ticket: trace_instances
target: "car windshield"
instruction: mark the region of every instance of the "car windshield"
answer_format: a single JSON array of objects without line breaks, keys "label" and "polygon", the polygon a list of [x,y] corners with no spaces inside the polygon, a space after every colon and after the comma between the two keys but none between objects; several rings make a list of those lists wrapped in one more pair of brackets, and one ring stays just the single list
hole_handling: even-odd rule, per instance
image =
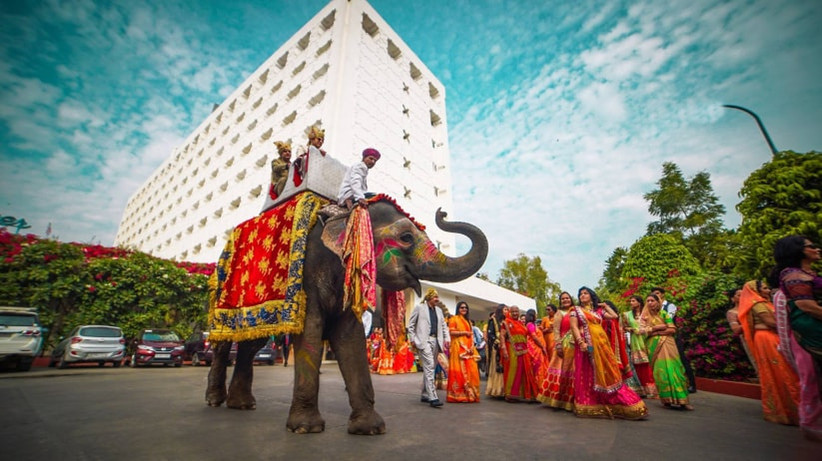
[{"label": "car windshield", "polygon": [[155,331],[151,332],[144,332],[142,339],[145,341],[180,341],[180,340],[176,333],[169,331]]},{"label": "car windshield", "polygon": [[122,335],[120,328],[98,327],[85,327],[80,329],[79,334],[81,336],[95,337],[116,338]]},{"label": "car windshield", "polygon": [[29,314],[2,313],[0,316],[0,325],[11,326],[34,326],[36,323],[36,316]]}]

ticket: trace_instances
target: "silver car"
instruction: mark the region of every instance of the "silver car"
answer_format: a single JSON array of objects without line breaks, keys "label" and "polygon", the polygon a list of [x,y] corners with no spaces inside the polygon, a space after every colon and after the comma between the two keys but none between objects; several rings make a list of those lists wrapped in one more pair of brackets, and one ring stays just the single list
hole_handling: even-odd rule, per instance
[{"label": "silver car", "polygon": [[42,329],[39,324],[37,314],[35,309],[19,307],[10,307],[0,306],[0,365],[13,364],[18,371],[28,371],[31,367],[34,359],[40,351],[43,343]]},{"label": "silver car", "polygon": [[59,342],[52,352],[49,367],[65,368],[71,363],[87,362],[98,363],[101,368],[107,362],[111,362],[114,367],[119,367],[124,357],[125,341],[121,329],[115,326],[97,325],[84,325],[74,328],[68,337]]}]

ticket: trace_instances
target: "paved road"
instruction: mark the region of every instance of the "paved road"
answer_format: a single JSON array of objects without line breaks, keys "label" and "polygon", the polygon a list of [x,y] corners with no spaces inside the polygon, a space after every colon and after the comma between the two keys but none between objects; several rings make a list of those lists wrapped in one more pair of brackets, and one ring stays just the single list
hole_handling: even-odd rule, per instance
[{"label": "paved road", "polygon": [[66,370],[36,368],[27,373],[0,373],[0,448],[4,460],[273,460],[373,460],[528,460],[532,459],[685,460],[822,460],[822,445],[803,440],[797,428],[770,424],[761,419],[759,401],[705,392],[693,395],[694,412],[666,411],[656,401],[649,401],[650,419],[638,422],[582,419],[538,405],[512,404],[489,399],[477,404],[448,404],[436,410],[418,402],[421,374],[373,376],[378,410],[386,421],[388,433],[381,436],[351,436],[345,431],[349,409],[342,379],[334,361],[322,366],[320,407],[327,424],[323,434],[295,435],[285,429],[293,379],[293,368],[255,366],[257,410],[248,412],[206,407],[203,398],[207,369],[199,367],[137,369],[125,368],[73,368]]}]

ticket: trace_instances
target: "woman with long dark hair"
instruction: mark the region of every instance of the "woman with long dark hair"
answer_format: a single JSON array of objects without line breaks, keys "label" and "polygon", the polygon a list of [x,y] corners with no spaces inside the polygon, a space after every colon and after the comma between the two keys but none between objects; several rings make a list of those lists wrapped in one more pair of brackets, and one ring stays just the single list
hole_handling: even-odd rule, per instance
[{"label": "woman with long dark hair", "polygon": [[447,387],[447,402],[479,402],[479,388],[480,382],[479,373],[476,361],[479,357],[473,342],[473,332],[470,320],[468,304],[464,301],[459,301],[456,307],[456,313],[449,318],[448,325],[451,338]]},{"label": "woman with long dark hair", "polygon": [[528,353],[530,357],[535,381],[539,385],[546,376],[548,361],[547,349],[543,340],[543,336],[536,325],[536,311],[530,308],[525,315],[526,328],[528,332],[527,341]]},{"label": "woman with long dark hair", "polygon": [[504,386],[503,367],[500,358],[499,348],[500,346],[500,324],[505,318],[506,305],[500,304],[491,315],[487,326],[488,370],[487,376],[486,395],[496,398],[504,398]]},{"label": "woman with long dark hair", "polygon": [[774,299],[778,333],[780,337],[780,350],[795,367],[800,381],[799,425],[807,439],[822,441],[822,357],[822,278],[811,267],[822,258],[819,246],[802,235],[793,235],[781,239],[776,242],[774,253],[776,264],[769,278],[769,282],[780,287]]},{"label": "woman with long dark hair", "polygon": [[574,308],[573,300],[569,292],[561,292],[559,298],[559,308],[554,317],[553,331],[554,349],[551,360],[549,362],[547,373],[541,384],[537,399],[550,407],[573,411],[574,382],[574,364],[575,348],[570,326],[570,319],[567,314]]},{"label": "woman with long dark hair", "polygon": [[[576,307],[569,313],[571,329],[576,347],[574,368],[574,396],[573,411],[576,416],[596,418],[617,418],[633,420],[644,419],[648,414],[646,406],[639,396],[624,383],[618,360],[602,324],[605,319],[616,320],[619,316],[606,304],[600,302],[595,292],[587,287],[581,287],[578,293],[580,306]],[[597,313],[595,308],[602,308],[601,314]]]}]

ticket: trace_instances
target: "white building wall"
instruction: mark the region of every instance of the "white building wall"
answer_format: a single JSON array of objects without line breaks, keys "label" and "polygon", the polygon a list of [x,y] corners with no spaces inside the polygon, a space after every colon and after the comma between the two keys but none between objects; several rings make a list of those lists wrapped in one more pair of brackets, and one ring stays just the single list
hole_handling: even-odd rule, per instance
[{"label": "white building wall", "polygon": [[197,127],[129,200],[114,245],[135,248],[160,257],[201,262],[215,262],[229,233],[237,224],[260,213],[270,181],[270,163],[276,153],[273,140],[290,140],[295,148],[306,143],[305,130],[317,123],[326,129],[325,150],[346,164],[358,161],[363,147],[376,147],[384,156],[369,176],[369,189],[393,195],[404,209],[428,227],[428,235],[447,253],[454,255],[454,236],[437,229],[432,218],[437,207],[453,211],[445,106],[445,90],[441,84],[365,0],[333,0],[287,41]]}]

